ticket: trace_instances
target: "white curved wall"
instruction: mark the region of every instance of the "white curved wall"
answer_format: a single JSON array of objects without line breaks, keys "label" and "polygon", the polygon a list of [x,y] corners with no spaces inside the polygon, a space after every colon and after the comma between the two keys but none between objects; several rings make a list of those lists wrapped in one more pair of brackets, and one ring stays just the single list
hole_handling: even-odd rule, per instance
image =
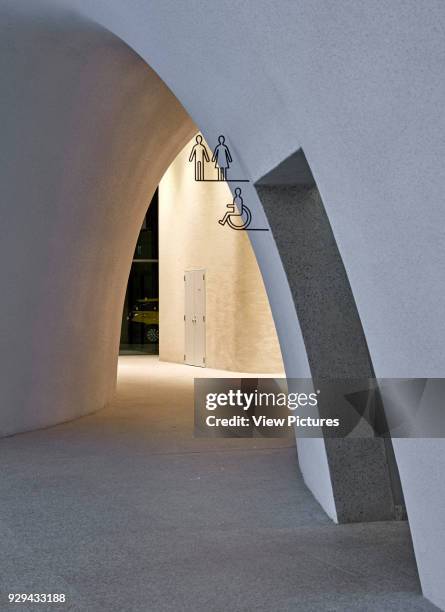
[{"label": "white curved wall", "polygon": [[[444,113],[445,5],[438,0],[421,3],[410,0],[384,0],[378,3],[350,0],[329,3],[319,0],[284,2],[229,1],[181,3],[171,0],[151,4],[141,0],[59,0],[50,4],[56,9],[67,8],[93,18],[127,42],[163,77],[210,141],[225,132],[245,171],[255,180],[302,145],[320,190],[346,268],[378,376],[443,376],[445,365],[443,313],[445,298],[443,272],[445,268],[443,187],[445,150]],[[445,466],[444,441],[415,443],[407,441],[396,447],[422,583],[426,595],[445,608],[445,591],[441,573],[445,563],[445,535],[443,527],[444,490],[430,479],[431,471],[443,473]],[[39,286],[28,286],[35,303],[48,304],[38,297],[55,286],[51,304],[65,285],[49,282],[41,289],[41,277],[59,276],[50,266],[58,247],[50,242],[34,250],[33,270],[27,269],[26,258],[19,253],[13,267],[4,265],[24,224],[31,237],[49,233],[37,206],[11,213],[10,203],[23,203],[30,190],[39,189],[39,173],[30,172],[27,181],[34,177],[35,184],[17,186],[4,197],[4,218],[11,217],[3,245],[2,275],[12,283],[38,272]],[[308,373],[301,337],[271,235],[251,237],[263,273],[288,373],[302,376]],[[26,399],[31,391],[20,388],[23,375],[29,376],[37,362],[40,381],[58,361],[54,342],[43,361],[39,353],[42,336],[36,333],[29,354],[12,353],[8,368],[7,405],[12,398],[21,397],[20,410],[26,412]],[[38,125],[26,126],[26,113],[12,117],[24,131],[7,137],[11,151],[15,142],[27,142],[25,157],[32,167],[29,146],[37,158],[38,140],[46,141],[38,127],[51,119],[47,99],[36,107],[43,113]],[[25,293],[4,297],[5,312],[14,312],[10,323],[24,319]],[[11,181],[23,181],[23,175],[10,154],[1,167]],[[57,207],[50,183],[42,200],[54,199],[53,211],[59,214],[70,190],[62,190]],[[261,222],[265,221],[253,187],[244,194]],[[33,392],[43,411],[51,398],[48,390],[34,385]],[[21,11],[43,11],[50,3],[21,2]],[[107,386],[100,379],[89,391],[105,399]],[[42,159],[56,161],[51,138],[47,150],[42,150]],[[73,377],[56,368],[62,386],[67,389]],[[37,314],[45,324],[55,319],[45,310]],[[9,349],[14,334],[8,328],[3,335]],[[83,364],[78,364],[78,383],[85,379]],[[62,338],[64,345],[79,329],[75,327]],[[99,367],[110,373],[112,365],[107,361]],[[63,89],[69,81],[56,73]],[[10,59],[6,60],[4,70],[10,70]],[[417,470],[409,469],[416,457]],[[57,114],[57,103],[50,107]]]},{"label": "white curved wall", "polygon": [[71,17],[70,22],[30,24],[26,18],[2,19],[3,28],[0,34],[0,61],[2,80],[0,111],[2,122],[0,181],[2,188],[1,208],[0,275],[2,280],[1,323],[2,368],[1,373],[2,405],[0,435],[41,427],[78,416],[102,407],[114,392],[120,321],[129,267],[143,215],[164,169],[195,130],[192,121],[156,74],[133,52],[104,29]]},{"label": "white curved wall", "polygon": [[[377,3],[345,0],[331,4],[318,0],[261,3],[261,11],[256,1],[179,4],[173,0],[156,7],[130,2],[117,4],[106,14],[98,3],[88,9],[137,49],[164,78],[210,140],[220,132],[228,133],[251,178],[256,179],[302,145],[324,201],[351,284],[378,377],[443,376],[445,369],[445,330],[442,322],[445,297],[443,274],[445,268],[443,191],[445,150],[444,113],[445,6],[437,0],[425,3],[388,0]],[[445,446],[444,441],[395,444],[424,594],[445,609],[445,593],[442,569],[445,565],[445,536],[442,518],[445,507],[444,487],[437,487],[431,475],[445,470]],[[288,373],[296,374],[304,360],[295,348],[300,340],[285,335],[293,322],[285,299],[281,304],[271,290],[270,297]],[[253,240],[268,289],[274,286],[274,270],[281,269],[266,240]],[[252,190],[249,204],[259,206]],[[417,471],[408,469],[412,461],[417,461]]]}]

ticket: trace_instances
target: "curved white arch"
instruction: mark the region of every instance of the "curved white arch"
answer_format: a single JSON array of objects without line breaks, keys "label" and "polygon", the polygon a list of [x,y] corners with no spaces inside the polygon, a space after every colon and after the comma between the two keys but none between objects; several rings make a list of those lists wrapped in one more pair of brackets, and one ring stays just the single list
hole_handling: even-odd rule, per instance
[{"label": "curved white arch", "polygon": [[2,141],[3,161],[0,172],[3,188],[2,208],[1,275],[3,281],[2,344],[8,357],[1,371],[3,400],[0,429],[2,435],[43,427],[97,410],[105,404],[114,392],[121,312],[131,259],[146,206],[166,167],[197,129],[190,118],[159,77],[130,49],[104,29],[80,19],[72,19],[63,29],[57,21],[36,24],[25,16],[13,14],[2,32],[1,68],[4,82],[1,113],[5,120]]},{"label": "curved white arch", "polygon": [[[39,42],[40,53],[25,62],[14,40],[3,42],[2,69],[5,81],[17,88],[2,99],[0,111],[6,118],[1,183],[6,186],[3,201],[2,276],[10,289],[27,282],[27,292],[5,293],[3,343],[10,357],[3,371],[6,413],[4,432],[17,431],[17,422],[40,426],[54,419],[52,389],[67,397],[81,393],[96,406],[108,399],[113,360],[98,354],[85,364],[82,350],[83,331],[78,321],[63,334],[48,304],[58,303],[64,283],[54,263],[58,250],[66,247],[56,242],[55,222],[63,219],[74,190],[87,207],[93,183],[69,182],[58,165],[61,153],[77,149],[83,135],[94,128],[103,135],[94,144],[107,161],[99,170],[112,176],[120,170],[117,142],[130,144],[124,133],[116,134],[116,142],[108,140],[114,116],[124,117],[125,89],[113,91],[109,101],[96,94],[104,85],[92,77],[105,68],[99,46],[89,48],[96,56],[94,69],[81,53],[90,40],[84,29],[89,20],[90,32],[107,29],[123,40],[157,71],[210,140],[221,131],[230,135],[232,146],[251,180],[257,179],[302,144],[324,200],[358,307],[377,376],[425,377],[442,376],[445,369],[443,312],[445,296],[443,277],[445,254],[443,234],[444,85],[443,78],[445,8],[436,0],[424,5],[388,0],[377,4],[342,1],[329,8],[324,2],[272,3],[242,2],[199,3],[69,0],[15,3],[3,0],[0,5],[7,27],[15,18],[11,11],[21,14],[21,44],[43,31],[46,47]],[[445,594],[439,585],[445,547],[445,530],[436,509],[444,507],[443,489],[429,478],[445,468],[445,445],[421,440],[396,446],[422,582],[426,595],[445,608]],[[257,235],[251,239],[263,273],[289,373],[307,369],[296,317],[287,294],[278,296],[277,288],[285,292],[284,274],[271,236],[262,241]],[[134,112],[124,118],[132,134],[127,160],[135,170],[125,183],[137,202],[150,187],[136,161],[150,152]],[[66,110],[81,91],[87,91],[86,108],[107,110],[108,123],[86,126]],[[121,220],[113,179],[94,194],[105,206],[115,206],[115,221]],[[173,123],[160,125],[159,140],[175,125],[184,136],[190,136],[180,109],[169,106]],[[82,226],[75,214],[70,221],[77,229],[85,270],[92,255],[84,238],[93,227]],[[112,253],[102,253],[104,287],[112,281],[110,261],[120,279],[122,273]],[[78,347],[68,371],[60,360],[61,350],[75,334]],[[137,60],[115,57],[123,79],[137,69]],[[56,57],[57,32],[64,32],[68,62]],[[42,324],[54,327],[54,340],[42,350]],[[62,124],[65,136],[65,150],[49,127]],[[248,203],[257,215],[263,212],[252,187]],[[27,84],[14,81],[13,68],[19,66],[28,76]],[[73,75],[81,74],[89,86],[72,91]],[[12,258],[18,235],[30,249]],[[82,176],[89,160],[80,155],[72,161]],[[36,318],[15,332],[28,313],[34,304]],[[133,99],[139,113],[148,112],[143,97]],[[81,289],[72,305],[72,313],[83,305]],[[62,419],[70,400],[59,402],[58,415]],[[26,337],[27,351],[10,348]],[[72,278],[81,263],[73,256]],[[121,249],[130,257],[129,237]],[[93,385],[91,372],[104,371]],[[164,87],[161,81],[148,93]],[[51,176],[45,174],[44,167],[52,167]],[[113,236],[113,224],[104,229]],[[93,409],[85,404],[78,413]],[[64,116],[57,101],[63,99]],[[122,298],[116,286],[116,302]],[[417,470],[410,469],[415,457]]]}]

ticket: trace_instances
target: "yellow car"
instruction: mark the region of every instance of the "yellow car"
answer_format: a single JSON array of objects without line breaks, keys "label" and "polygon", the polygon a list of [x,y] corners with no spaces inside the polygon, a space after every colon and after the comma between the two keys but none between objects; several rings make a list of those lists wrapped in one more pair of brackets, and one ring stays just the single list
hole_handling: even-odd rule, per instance
[{"label": "yellow car", "polygon": [[127,320],[134,323],[138,323],[146,326],[145,335],[146,338],[149,343],[159,343],[159,298],[143,298],[145,299],[138,300],[137,303],[129,313],[127,317]]}]

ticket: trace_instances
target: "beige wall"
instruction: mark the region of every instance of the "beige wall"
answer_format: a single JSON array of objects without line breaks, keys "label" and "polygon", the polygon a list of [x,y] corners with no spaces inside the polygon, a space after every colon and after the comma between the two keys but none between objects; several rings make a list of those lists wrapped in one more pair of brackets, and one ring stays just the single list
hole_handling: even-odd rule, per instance
[{"label": "beige wall", "polygon": [[[184,351],[184,270],[194,268],[206,268],[206,359],[208,367],[247,372],[279,372],[283,369],[280,349],[267,297],[259,269],[247,233],[220,226],[217,221],[226,212],[226,204],[232,201],[232,195],[226,183],[195,183],[193,164],[187,162],[194,139],[178,155],[165,174],[160,184],[159,197],[160,324],[160,359],[168,361],[182,362]],[[206,164],[206,178],[214,178],[217,173],[212,164]]]}]

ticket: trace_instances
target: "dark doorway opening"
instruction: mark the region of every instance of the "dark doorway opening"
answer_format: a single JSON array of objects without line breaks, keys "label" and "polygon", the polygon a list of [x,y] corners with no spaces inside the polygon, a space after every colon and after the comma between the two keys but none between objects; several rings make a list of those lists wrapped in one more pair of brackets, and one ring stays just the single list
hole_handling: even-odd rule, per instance
[{"label": "dark doorway opening", "polygon": [[146,213],[138,238],[130,271],[123,311],[120,344],[120,354],[159,354],[159,268],[158,253],[158,190],[156,190]]}]

